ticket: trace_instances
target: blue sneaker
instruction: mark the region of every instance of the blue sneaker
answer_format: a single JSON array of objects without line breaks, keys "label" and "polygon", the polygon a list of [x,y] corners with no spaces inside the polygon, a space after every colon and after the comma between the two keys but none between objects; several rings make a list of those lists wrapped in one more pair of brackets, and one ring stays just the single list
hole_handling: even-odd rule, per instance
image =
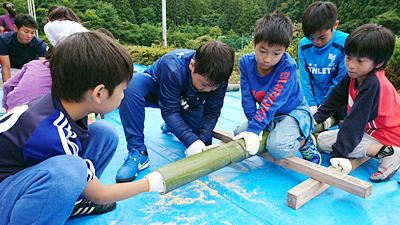
[{"label": "blue sneaker", "polygon": [[165,133],[169,133],[170,131],[168,125],[164,122],[161,127],[162,132]]},{"label": "blue sneaker", "polygon": [[320,165],[322,160],[321,161],[321,156],[316,146],[317,146],[315,138],[313,134],[311,134],[308,139],[307,141],[299,150],[303,157],[303,159],[307,160],[316,164]]},{"label": "blue sneaker", "polygon": [[149,165],[149,160],[148,156],[147,151],[142,151],[140,152],[135,149],[132,149],[126,159],[124,163],[117,172],[116,177],[116,182],[118,183],[125,182],[129,182],[135,179],[136,179],[137,175],[138,172],[148,167]]}]

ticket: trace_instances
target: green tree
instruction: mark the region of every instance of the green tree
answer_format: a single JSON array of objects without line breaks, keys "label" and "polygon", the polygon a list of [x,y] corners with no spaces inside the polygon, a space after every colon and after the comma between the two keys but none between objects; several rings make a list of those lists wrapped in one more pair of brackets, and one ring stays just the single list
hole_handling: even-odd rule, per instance
[{"label": "green tree", "polygon": [[105,28],[106,23],[104,19],[98,16],[95,9],[87,9],[81,18],[82,23],[86,28],[91,29],[96,29],[104,27]]},{"label": "green tree", "polygon": [[150,7],[147,7],[139,9],[139,11],[137,15],[137,22],[138,24],[147,23],[152,24],[156,24],[157,20],[156,21],[156,16],[152,8]]},{"label": "green tree", "polygon": [[136,21],[133,10],[132,11],[131,6],[128,0],[106,0],[106,2],[108,2],[112,4],[116,10],[118,14],[118,15],[122,21],[128,21],[132,23],[136,23]]},{"label": "green tree", "polygon": [[210,32],[209,32],[211,36],[213,36],[215,40],[218,36],[222,35],[222,30],[217,26],[215,26],[210,28]]},{"label": "green tree", "polygon": [[140,44],[146,46],[151,46],[152,43],[156,43],[157,42],[161,43],[162,41],[162,28],[158,26],[151,25],[151,24],[150,24],[145,23],[141,24],[141,32],[142,32]]},{"label": "green tree", "polygon": [[397,34],[400,33],[400,18],[398,14],[397,14],[395,10],[391,10],[377,16],[377,17],[371,20],[372,23],[376,23],[383,26],[388,28],[392,30],[393,32]]}]

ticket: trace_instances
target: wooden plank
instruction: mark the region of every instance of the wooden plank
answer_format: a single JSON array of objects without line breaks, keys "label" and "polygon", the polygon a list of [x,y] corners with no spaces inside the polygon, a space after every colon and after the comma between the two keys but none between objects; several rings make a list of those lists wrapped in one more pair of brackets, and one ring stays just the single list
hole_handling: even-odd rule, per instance
[{"label": "wooden plank", "polygon": [[[305,181],[301,183],[287,192],[287,196],[286,205],[296,210],[312,199],[317,196],[331,186],[312,178],[310,178]],[[367,157],[363,157],[365,158],[350,159],[352,166],[352,171],[365,162],[371,158]],[[329,169],[335,170],[340,172],[342,170],[339,168],[335,168],[330,165]]]},{"label": "wooden plank", "polygon": [[270,153],[266,152],[257,155],[261,157],[275,163],[320,181],[355,195],[365,199],[372,194],[372,184],[354,177],[344,174],[339,171],[333,170],[297,157],[293,156],[283,159],[276,160]]},{"label": "wooden plank", "polygon": [[213,137],[217,139],[223,141],[221,142],[227,143],[231,141],[234,136],[232,133],[216,128],[214,128],[213,133]]},{"label": "wooden plank", "polygon": [[[276,160],[269,152],[265,152],[257,155],[263,158],[275,163],[305,175],[345,191],[363,198],[366,198],[371,195],[372,191],[372,184],[369,183],[342,173],[310,162],[299,158],[294,156],[283,159]],[[214,129],[213,136],[221,140],[224,139],[224,142],[232,140],[233,135],[231,133],[218,129]]]}]

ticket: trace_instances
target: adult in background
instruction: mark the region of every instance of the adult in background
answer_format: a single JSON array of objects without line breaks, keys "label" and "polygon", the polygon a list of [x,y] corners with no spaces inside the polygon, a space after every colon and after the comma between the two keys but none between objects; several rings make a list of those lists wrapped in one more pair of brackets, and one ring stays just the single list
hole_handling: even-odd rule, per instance
[{"label": "adult in background", "polygon": [[3,2],[3,8],[6,14],[0,17],[0,30],[1,34],[3,34],[9,32],[14,31],[14,23],[16,15],[15,8],[13,4],[9,2],[5,2],[4,4]]},{"label": "adult in background", "polygon": [[62,41],[67,37],[75,33],[82,32],[86,32],[90,31],[80,24],[80,19],[73,10],[67,7],[63,6],[56,6],[56,8],[49,9],[48,18],[48,23],[44,27],[44,31],[48,40],[54,47]]},{"label": "adult in background", "polygon": [[[46,52],[46,44],[38,37],[34,36],[38,25],[36,21],[28,14],[19,14],[15,19],[14,29],[17,31],[7,33],[0,36],[0,63],[2,67],[2,79],[5,83],[12,75],[17,73],[21,69],[24,64],[29,62],[33,60],[40,59],[44,60]],[[18,70],[12,70],[12,68],[16,69]]]}]

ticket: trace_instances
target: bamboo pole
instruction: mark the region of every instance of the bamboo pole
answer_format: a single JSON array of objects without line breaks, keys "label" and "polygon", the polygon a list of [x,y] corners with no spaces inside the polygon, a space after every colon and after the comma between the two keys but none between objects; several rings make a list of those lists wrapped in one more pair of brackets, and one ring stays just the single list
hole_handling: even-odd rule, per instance
[{"label": "bamboo pole", "polygon": [[[162,174],[166,185],[166,193],[171,191],[195,180],[222,168],[229,165],[229,164],[239,162],[251,156],[245,149],[245,144],[243,139],[237,140],[232,140],[233,134],[217,129],[220,132],[216,132],[220,140],[228,143],[217,146],[200,153],[177,161],[166,165],[154,170]],[[266,151],[266,142],[269,132],[265,131],[261,140],[259,149],[257,155]],[[316,131],[323,129],[322,123],[320,127],[316,126]]]},{"label": "bamboo pole", "polygon": [[[200,153],[177,161],[166,165],[154,170],[161,173],[164,179],[166,186],[166,193],[171,191],[195,180],[211,173],[224,167],[229,165],[229,164],[238,162],[250,157],[250,156],[245,149],[244,139],[240,139],[215,147]],[[259,153],[266,151],[265,145],[269,132],[264,132],[263,137],[260,144]]]}]

